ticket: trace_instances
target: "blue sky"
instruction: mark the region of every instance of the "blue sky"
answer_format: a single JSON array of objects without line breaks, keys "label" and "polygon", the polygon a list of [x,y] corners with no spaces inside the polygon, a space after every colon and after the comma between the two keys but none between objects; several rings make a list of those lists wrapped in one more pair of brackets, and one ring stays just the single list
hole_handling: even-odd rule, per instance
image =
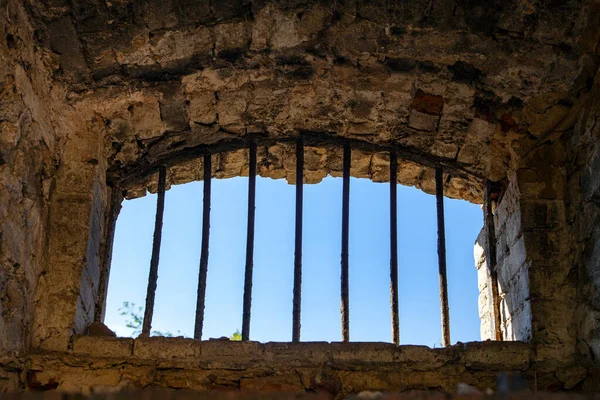
[{"label": "blue sky", "polygon": [[[351,178],[350,202],[350,340],[391,342],[389,276],[389,184]],[[256,224],[253,297],[250,339],[262,341],[291,341],[294,235],[295,187],[281,180],[257,177]],[[441,340],[435,197],[414,188],[398,185],[399,306],[401,344],[420,344],[439,347]],[[327,177],[320,184],[304,186],[304,224],[301,341],[340,341],[340,271],[342,178]],[[172,187],[166,194],[163,234],[153,325],[153,329],[193,337],[200,250],[202,217],[202,181]],[[241,329],[246,235],[248,178],[239,177],[225,180],[213,180],[210,247],[203,339],[228,336]],[[156,206],[156,194],[124,202],[117,224],[107,303],[106,324],[123,337],[131,334],[118,310],[126,300],[143,306],[145,300]],[[477,275],[473,259],[473,244],[484,222],[480,206],[463,201],[445,198],[449,296],[452,343],[480,340],[479,332]]]}]

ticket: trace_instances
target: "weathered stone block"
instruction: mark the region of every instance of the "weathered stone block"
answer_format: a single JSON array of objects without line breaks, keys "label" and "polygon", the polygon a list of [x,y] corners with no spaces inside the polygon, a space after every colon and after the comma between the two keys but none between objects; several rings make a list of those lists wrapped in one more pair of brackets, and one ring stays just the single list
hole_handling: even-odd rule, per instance
[{"label": "weathered stone block", "polygon": [[189,124],[186,109],[186,103],[182,96],[181,98],[175,96],[171,97],[163,98],[159,103],[160,107],[160,116],[165,126],[166,130],[171,131],[181,131],[189,129]]},{"label": "weathered stone block", "polygon": [[478,304],[479,316],[482,321],[485,315],[493,313],[493,307],[491,295],[491,289],[487,289],[480,292],[478,298]]},{"label": "weathered stone block", "polygon": [[210,2],[203,0],[188,0],[184,1],[180,1],[179,4],[180,13],[179,14],[179,19],[183,24],[188,25],[195,25],[203,22],[209,19],[211,12]]},{"label": "weathered stone block", "polygon": [[239,93],[234,93],[227,92],[220,94],[216,107],[219,123],[224,126],[236,124],[240,125],[243,124],[243,115],[247,107],[247,102],[244,95]]},{"label": "weathered stone block", "polygon": [[253,361],[265,359],[264,345],[258,342],[250,341],[211,340],[206,341],[202,341],[200,363],[203,365],[213,368],[219,368],[227,365],[237,367]]},{"label": "weathered stone block", "polygon": [[521,202],[521,208],[522,224],[523,230],[536,229],[543,229],[548,230],[556,228],[565,222],[565,209],[563,201],[539,200],[529,200]]},{"label": "weathered stone block", "polygon": [[73,324],[73,332],[77,334],[84,334],[86,329],[93,321],[94,305],[92,302],[91,304],[80,296],[76,299],[76,309],[75,320]]},{"label": "weathered stone block", "polygon": [[244,17],[249,11],[247,3],[241,0],[234,0],[230,1],[226,1],[215,3],[213,12],[217,20],[221,21]]},{"label": "weathered stone block", "polygon": [[60,65],[65,74],[72,77],[81,78],[87,69],[87,65],[82,50],[78,35],[72,22],[69,17],[65,17],[58,20],[54,21],[48,25],[48,30],[50,34],[50,45],[53,51],[61,55],[60,60]]},{"label": "weathered stone block", "polygon": [[[520,208],[519,201],[520,193],[519,195],[518,187],[514,181],[511,181],[504,194],[501,200],[496,207],[495,214],[496,219],[495,224],[497,238],[502,235],[502,231],[506,231],[509,226],[511,230],[520,231]],[[511,234],[511,237],[517,235]]]},{"label": "weathered stone block", "polygon": [[265,353],[265,361],[272,365],[278,364],[282,364],[290,367],[295,366],[309,365],[316,361],[324,364],[330,361],[332,356],[332,349],[330,344],[326,342],[301,342],[295,343],[281,342],[269,342],[264,345]]},{"label": "weathered stone block", "polygon": [[201,345],[199,340],[178,337],[174,338],[168,337],[156,337],[142,338],[140,337],[134,340],[134,346],[133,353],[135,357],[146,359],[156,359],[160,360],[171,359],[192,359],[199,360],[201,352]]},{"label": "weathered stone block", "polygon": [[421,113],[433,115],[441,115],[444,104],[444,100],[442,96],[429,94],[422,91],[423,90],[418,89],[410,107]]},{"label": "weathered stone block", "polygon": [[492,313],[489,312],[481,316],[480,333],[480,338],[482,341],[489,340],[495,340],[495,334],[494,319]]},{"label": "weathered stone block", "polygon": [[499,283],[505,288],[509,287],[511,279],[522,269],[526,267],[525,264],[527,257],[525,246],[525,239],[521,237],[508,249],[508,253],[503,258],[501,262],[499,262],[497,267]]},{"label": "weathered stone block", "polygon": [[127,358],[133,356],[133,351],[134,339],[130,338],[125,338],[97,336],[77,336],[73,342],[73,353],[77,354],[94,356],[95,357],[106,357]]},{"label": "weathered stone block", "polygon": [[532,318],[530,301],[528,300],[524,301],[521,308],[510,312],[508,310],[508,305],[504,298],[501,303],[502,322],[503,320],[502,330],[503,338],[506,340],[514,340],[527,341],[531,340],[532,334]]},{"label": "weathered stone block", "polygon": [[245,52],[250,47],[252,27],[248,22],[240,22],[238,23],[222,24],[215,26],[215,35],[216,39],[215,46],[215,51],[218,57],[234,62],[243,57]]},{"label": "weathered stone block", "polygon": [[486,342],[475,342],[465,343],[463,346],[464,351],[460,354],[460,360],[467,368],[474,369],[489,369],[508,370],[517,369],[526,370],[529,366],[531,355],[531,347],[529,344],[520,342],[504,342],[488,341]]},{"label": "weathered stone block", "polygon": [[337,362],[382,363],[391,362],[395,360],[397,349],[398,351],[398,346],[390,343],[370,342],[351,343],[337,342],[330,343],[332,362]]},{"label": "weathered stone block", "polygon": [[160,106],[157,98],[150,98],[145,101],[131,104],[128,109],[131,114],[131,121],[133,133],[140,139],[150,139],[162,135],[166,129],[160,115]]},{"label": "weathered stone block", "polygon": [[414,129],[424,131],[435,131],[437,127],[440,118],[438,116],[426,114],[416,111],[412,111],[409,117],[408,126]]},{"label": "weathered stone block", "polygon": [[147,26],[149,30],[156,30],[176,27],[178,23],[178,16],[176,12],[176,3],[157,0],[144,0],[146,1],[134,3],[133,8],[136,16],[143,24]]},{"label": "weathered stone block", "polygon": [[480,293],[481,293],[488,290],[491,283],[490,278],[489,269],[488,269],[486,264],[484,263],[477,269],[478,285],[478,289]]},{"label": "weathered stone block", "polygon": [[194,93],[189,96],[189,103],[188,108],[189,118],[191,123],[197,123],[207,125],[215,123],[217,118],[216,103],[216,98],[214,92],[203,92],[199,93]]},{"label": "weathered stone block", "polygon": [[405,363],[418,370],[423,370],[433,368],[438,368],[444,365],[453,358],[453,348],[437,349],[432,349],[427,346],[407,345],[398,346],[396,353],[396,361],[400,363]]},{"label": "weathered stone block", "polygon": [[547,260],[554,257],[560,257],[561,251],[566,244],[565,231],[555,231],[536,230],[525,233],[524,232],[525,244],[527,251],[527,257],[532,260],[541,261]]},{"label": "weathered stone block", "polygon": [[552,131],[566,116],[570,110],[568,107],[561,105],[556,105],[542,114],[530,113],[526,113],[525,117],[531,124],[529,128],[529,132],[538,137]]},{"label": "weathered stone block", "polygon": [[87,316],[87,320],[93,320],[94,316],[94,311],[98,293],[97,292],[97,287],[91,279],[84,267],[81,278],[80,283],[80,288],[79,297],[85,307],[86,311],[91,314]]},{"label": "weathered stone block", "polygon": [[240,391],[245,392],[263,392],[261,393],[270,392],[304,392],[305,389],[297,373],[295,373],[272,375],[274,376],[247,378],[240,380]]}]

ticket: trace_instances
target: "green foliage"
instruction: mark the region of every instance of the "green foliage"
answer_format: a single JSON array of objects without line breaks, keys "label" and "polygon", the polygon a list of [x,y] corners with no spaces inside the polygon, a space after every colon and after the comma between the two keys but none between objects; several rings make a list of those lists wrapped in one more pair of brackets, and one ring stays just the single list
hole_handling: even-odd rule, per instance
[{"label": "green foliage", "polygon": [[242,339],[242,337],[239,331],[240,330],[236,330],[236,331],[230,338],[230,340],[235,341],[241,341]]},{"label": "green foliage", "polygon": [[[123,306],[119,309],[120,315],[126,317],[126,327],[132,329],[133,329],[132,336],[138,336],[142,333],[143,318],[142,316],[143,312],[143,308],[140,306],[136,306],[134,302],[124,301]],[[168,331],[162,332],[163,331],[151,330],[151,336],[156,336],[173,337],[172,333]]]},{"label": "green foliage", "polygon": [[[132,336],[138,336],[142,333],[143,317],[143,308],[140,306],[136,306],[134,302],[125,301],[119,311],[120,315],[126,317],[125,323],[127,328],[133,329]],[[153,330],[151,332],[151,336],[173,337],[172,333],[168,331],[165,332]],[[229,339],[233,341],[241,341],[242,337],[238,329]],[[177,331],[178,335],[181,336],[180,331]]]}]

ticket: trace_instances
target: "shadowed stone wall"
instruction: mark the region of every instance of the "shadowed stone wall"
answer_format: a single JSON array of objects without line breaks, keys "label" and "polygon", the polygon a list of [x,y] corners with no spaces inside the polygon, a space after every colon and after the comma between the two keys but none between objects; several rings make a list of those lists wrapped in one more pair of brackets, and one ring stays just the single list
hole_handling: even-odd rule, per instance
[{"label": "shadowed stone wall", "polygon": [[[30,386],[54,386],[57,390],[88,393],[119,388],[167,388],[203,390],[313,392],[339,397],[367,390],[436,390],[448,393],[455,392],[458,383],[467,383],[481,389],[496,388],[496,380],[499,372],[506,371],[523,377],[531,389],[540,390],[563,387],[563,376],[544,363],[534,363],[535,356],[530,346],[524,343],[512,342],[501,343],[497,342],[459,344],[445,348],[431,349],[425,346],[397,346],[387,343],[279,343],[233,342],[220,340],[202,341],[179,338],[120,339],[87,336],[75,338],[72,351],[65,355],[39,354],[31,356],[26,384]],[[591,378],[585,381],[579,376],[574,383],[591,390],[596,384]]]},{"label": "shadowed stone wall", "polygon": [[[598,32],[594,31],[592,41],[584,43],[594,55],[580,60],[581,78],[573,87],[578,90],[539,97],[544,109],[556,109],[559,104],[569,104],[571,108],[554,127],[550,127],[544,139],[524,152],[513,175],[509,175],[508,185],[495,211],[500,292],[506,287],[517,308],[526,304],[530,326],[519,323],[519,327],[528,326],[531,341],[536,347],[536,354],[541,359],[570,359],[575,364],[586,358],[598,361],[598,331],[594,326],[597,320],[595,301],[598,293],[596,274],[598,258],[595,228],[598,222],[594,179],[596,154],[599,83],[597,56],[600,50],[598,46]],[[490,332],[489,287],[481,286],[480,302],[483,306],[482,332]],[[485,265],[480,252],[475,253],[480,265]],[[481,234],[479,244],[485,239]],[[486,273],[479,267],[480,274]],[[503,324],[507,321],[503,314]]]},{"label": "shadowed stone wall", "polygon": [[[48,53],[38,52],[35,43],[35,27],[21,1],[2,2],[0,17],[0,357],[13,356],[27,350],[32,326],[32,317],[37,299],[35,295],[39,282],[47,267],[45,245],[47,239],[49,207],[56,167],[56,156],[61,145],[56,135],[54,115],[61,111],[61,104],[55,100],[65,95],[52,81],[48,66],[54,60]],[[4,376],[0,368],[0,380],[12,378]]]}]

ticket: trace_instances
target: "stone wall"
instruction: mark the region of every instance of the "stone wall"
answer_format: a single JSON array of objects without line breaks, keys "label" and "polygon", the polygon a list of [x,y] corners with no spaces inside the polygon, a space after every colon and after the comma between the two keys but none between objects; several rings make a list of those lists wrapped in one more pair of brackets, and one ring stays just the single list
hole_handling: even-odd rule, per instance
[{"label": "stone wall", "polygon": [[[581,219],[593,217],[595,210],[586,216],[581,210],[587,206],[578,191],[589,186],[583,177],[586,170],[576,172],[569,178],[567,159],[569,153],[565,144],[581,138],[576,132],[581,131],[591,134],[594,128],[592,124],[585,130],[573,119],[573,130],[559,134],[532,149],[521,159],[519,167],[510,179],[495,210],[498,281],[501,304],[502,331],[505,339],[530,341],[535,344],[537,357],[541,358],[571,360],[575,364],[583,358],[597,359],[594,348],[595,332],[589,325],[595,314],[586,309],[596,290],[590,281],[589,262],[596,263],[596,258],[590,258],[590,251],[581,253],[581,248],[594,249],[596,245],[593,236],[581,236],[593,231],[591,220]],[[475,253],[480,285],[480,309],[482,338],[493,338],[493,319],[489,281],[484,250],[485,236],[482,231],[477,241]],[[579,336],[578,329],[589,328],[585,335]],[[595,113],[588,110],[583,115],[585,120]],[[579,112],[580,108],[574,108],[573,112]]]},{"label": "stone wall", "polygon": [[[454,5],[452,1],[435,2],[418,1],[411,5],[346,1],[329,4],[320,2],[232,1],[226,6],[183,5],[174,0],[128,7],[118,2],[79,0],[79,10],[57,2],[43,9],[51,49],[58,53],[63,74],[57,77],[72,87],[72,104],[85,103],[103,119],[106,127],[106,158],[112,179],[126,178],[132,169],[153,168],[192,148],[258,135],[272,138],[293,137],[305,132],[401,146],[413,155],[468,172],[477,178],[504,179],[512,159],[513,142],[534,141],[547,131],[545,109],[533,108],[525,112],[529,101],[541,93],[570,90],[570,79],[578,72],[576,44],[586,22],[586,1],[572,1],[558,7],[532,6],[535,11],[507,2],[487,11],[475,4]],[[450,195],[480,202],[479,182],[456,177],[458,190],[448,189]],[[433,187],[431,171],[414,171],[414,163],[406,164],[409,177],[402,183]],[[528,11],[561,24],[527,26]],[[286,176],[281,170],[271,175]],[[530,138],[527,126],[533,125]]]},{"label": "stone wall", "polygon": [[[53,82],[49,71],[58,59],[36,46],[36,26],[31,20],[22,1],[2,1],[0,17],[0,358],[14,356],[28,349],[35,303],[34,295],[45,266],[49,203],[53,187],[52,177],[56,168],[56,156],[59,142],[55,135],[55,123],[53,116],[61,111],[58,100],[64,93]],[[0,382],[7,377],[0,371]]]},{"label": "stone wall", "polygon": [[514,179],[508,186],[496,208],[495,216],[498,280],[503,337],[507,340],[519,340],[528,341],[532,338],[531,329],[531,318],[530,287],[527,256],[524,242],[520,200],[521,196]]},{"label": "stone wall", "polygon": [[[535,363],[531,347],[525,343],[513,342],[460,343],[446,348],[431,349],[425,346],[397,346],[386,343],[281,343],[231,342],[227,340],[200,341],[180,338],[132,338],[77,337],[71,351],[66,354],[33,354],[29,357],[28,368],[21,375],[29,388],[44,388],[86,393],[128,388],[164,388],[204,390],[317,392],[339,397],[367,390],[436,390],[448,393],[455,392],[458,383],[466,383],[482,389],[496,388],[496,378],[500,372],[511,372],[524,378],[533,390],[556,389],[564,386],[565,375],[541,363]],[[581,390],[593,390],[597,384],[593,379],[575,378],[575,383]]]},{"label": "stone wall", "polygon": [[[600,71],[596,69],[594,77],[589,80],[587,89],[580,101],[586,105],[580,108],[577,122],[571,134],[565,138],[566,155],[565,212],[566,225],[570,239],[569,253],[565,258],[572,268],[565,283],[570,285],[576,282],[576,296],[579,307],[573,310],[577,314],[578,322],[577,345],[582,353],[591,355],[596,361],[600,360],[600,332],[598,328],[600,321],[600,228],[600,184],[598,178],[600,174],[600,148],[598,144],[600,136]],[[596,46],[596,55],[600,55],[600,48]]]},{"label": "stone wall", "polygon": [[[271,145],[257,146],[257,175],[274,179],[285,179],[289,184],[294,184],[296,179],[296,153],[295,144],[288,141]],[[342,177],[343,145],[341,141],[338,145],[305,146],[304,157],[304,183],[315,184],[327,176]],[[352,150],[350,173],[352,177],[369,179],[375,182],[388,182],[390,175],[389,152],[369,152],[359,149]],[[248,148],[214,154],[212,156],[213,178],[222,179],[240,176],[248,176],[248,165],[249,153]],[[408,160],[403,160],[399,164],[397,172],[397,180],[399,184],[414,186],[430,194],[435,194],[434,169]],[[475,179],[467,177],[453,177],[451,173],[444,173],[444,192],[447,197],[464,199],[474,202],[481,202],[481,186]],[[199,158],[179,163],[168,168],[167,173],[167,189],[173,185],[182,184],[203,179],[203,158]],[[156,193],[159,174],[155,173],[144,179],[131,181],[122,187],[128,200],[143,196],[148,192]]]},{"label": "stone wall", "polygon": [[75,107],[65,118],[69,121],[68,133],[54,180],[54,191],[51,197],[51,211],[48,228],[49,236],[45,272],[39,283],[38,296],[40,306],[36,307],[32,332],[32,346],[66,351],[73,333],[83,333],[93,319],[98,295],[103,244],[105,240],[105,222],[108,211],[108,195],[106,181],[106,164],[103,158],[103,123],[89,110],[82,110]]},{"label": "stone wall", "polygon": [[[0,46],[0,184],[0,357],[16,357],[30,347],[52,342],[61,335],[64,350],[73,332],[82,333],[93,315],[97,296],[94,292],[99,275],[99,255],[104,234],[105,174],[106,164],[102,155],[103,143],[102,131],[94,131],[92,109],[85,113],[68,106],[67,89],[55,80],[60,71],[59,57],[44,47],[45,28],[23,1],[10,1],[2,4]],[[70,304],[68,299],[80,299]]]},{"label": "stone wall", "polygon": [[[245,393],[227,392],[220,392],[201,393],[191,390],[180,390],[158,389],[154,390],[131,391],[126,393],[103,393],[90,396],[83,396],[79,394],[58,394],[54,392],[19,394],[12,394],[6,397],[11,400],[19,400],[23,399],[32,400],[81,400],[91,398],[100,400],[127,399],[161,399],[186,400],[191,399],[214,400],[328,400],[332,397],[324,394],[275,393],[271,392],[263,393],[249,392]],[[387,392],[380,392],[366,391],[359,394],[345,397],[349,400],[361,400],[375,398],[379,400],[465,400],[465,394],[449,395],[433,391],[427,392],[414,391],[407,393],[402,393],[393,391]],[[542,392],[534,393],[527,391],[512,391],[504,397],[511,400],[597,400],[599,395],[585,395],[572,393],[564,394]],[[471,394],[467,397],[471,400],[482,400],[489,399],[488,394]]]},{"label": "stone wall", "polygon": [[[600,6],[596,0],[538,3],[515,1],[484,7],[473,2],[457,5],[448,0],[381,3],[356,1],[320,2],[222,1],[209,3],[162,0],[139,2],[87,0],[0,1],[0,342],[0,389],[55,388],[88,392],[92,387],[117,385],[252,389],[273,387],[346,393],[368,389],[438,389],[449,392],[460,381],[491,387],[498,370],[518,370],[539,388],[591,390],[600,354],[600,255],[600,192],[599,103]],[[159,164],[169,164],[169,185],[201,179],[202,161],[191,156],[210,145],[245,143],[250,139],[288,140],[307,133],[402,149],[397,181],[433,192],[433,164],[445,166],[445,194],[479,203],[484,179],[507,183],[495,211],[497,258],[504,334],[507,339],[530,340],[531,346],[515,343],[472,344],[441,349],[384,345],[205,343],[183,340],[78,338],[97,314],[106,277],[107,221],[111,191],[121,184],[129,199],[157,189],[153,172]],[[259,175],[294,181],[294,148],[289,142],[259,146]],[[313,183],[341,171],[340,148],[306,146],[306,182]],[[386,152],[353,151],[352,175],[385,182],[389,172]],[[214,177],[221,178],[248,174],[245,149],[213,155]],[[483,255],[479,255],[482,335],[490,333],[489,287]]]},{"label": "stone wall", "polygon": [[474,260],[477,271],[478,283],[478,307],[480,322],[480,340],[495,340],[495,328],[494,317],[493,300],[491,292],[491,278],[487,263],[486,244],[486,238],[485,231],[483,228],[475,241],[474,248]]},{"label": "stone wall", "polygon": [[[531,338],[538,358],[571,360],[575,365],[582,359],[598,360],[595,306],[591,305],[597,290],[595,274],[598,257],[594,228],[598,221],[593,178],[597,136],[599,34],[596,28],[588,28],[589,36],[583,37],[579,45],[585,55],[580,58],[578,75],[569,91],[537,96],[532,108],[546,113],[545,133],[537,143],[524,143],[512,149],[518,157],[507,175],[507,187],[495,211],[498,261],[498,275],[503,305],[502,318],[506,325],[505,306],[513,303],[512,313],[521,311],[525,324],[512,324],[513,332],[504,332],[512,337],[516,334]],[[490,288],[484,288],[481,298],[483,320],[482,330],[489,325],[488,298]],[[597,24],[595,13],[590,12],[589,24]],[[528,130],[535,135],[531,125]]]},{"label": "stone wall", "polygon": [[[590,348],[595,359],[600,361],[600,294],[600,148],[598,141],[600,134],[600,80],[600,74],[596,74],[595,82],[593,106],[588,113],[583,114],[573,138],[573,144],[580,143],[581,147],[575,145],[571,147],[574,151],[574,162],[577,167],[583,162],[583,168],[578,168],[569,179],[569,202],[570,208],[568,218],[579,238],[578,249],[583,251],[579,274],[583,282],[580,289],[580,298],[585,304],[581,326],[582,339]],[[576,191],[578,179],[581,184],[582,192]]]},{"label": "stone wall", "polygon": [[[530,297],[529,267],[522,228],[520,196],[517,185],[512,180],[495,206],[494,213],[494,221],[496,240],[496,258],[498,291],[500,303],[500,312],[502,339],[507,340],[529,341],[532,337],[532,321]],[[487,262],[486,247],[487,236],[483,228],[476,241],[474,254],[476,267],[478,272],[479,300],[479,313],[481,321],[481,340],[495,339],[495,335],[493,301],[491,289],[492,284]]]}]

